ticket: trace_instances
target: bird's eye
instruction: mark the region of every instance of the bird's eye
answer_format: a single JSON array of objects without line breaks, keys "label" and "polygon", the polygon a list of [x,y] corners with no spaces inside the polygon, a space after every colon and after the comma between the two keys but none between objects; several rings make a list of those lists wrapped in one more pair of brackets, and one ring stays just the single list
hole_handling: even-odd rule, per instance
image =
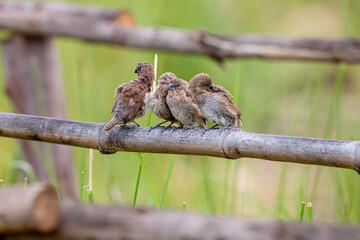
[{"label": "bird's eye", "polygon": [[209,86],[209,82],[207,81],[205,81],[205,86]]},{"label": "bird's eye", "polygon": [[176,87],[179,87],[180,85],[181,84],[177,84]]}]

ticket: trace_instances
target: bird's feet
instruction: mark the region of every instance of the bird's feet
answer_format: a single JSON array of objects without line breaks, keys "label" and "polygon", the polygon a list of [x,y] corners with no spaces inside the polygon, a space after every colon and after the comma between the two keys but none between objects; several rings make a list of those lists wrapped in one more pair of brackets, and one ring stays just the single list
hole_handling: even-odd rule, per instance
[{"label": "bird's feet", "polygon": [[[162,132],[170,128],[172,128],[172,125],[175,123],[171,122],[168,126],[164,127],[164,130],[163,128]],[[175,129],[176,129],[176,128],[175,127]]]},{"label": "bird's feet", "polygon": [[154,129],[160,127],[164,127],[160,125],[164,124],[162,123],[168,122],[166,120],[164,121],[159,123],[154,126],[150,127],[149,133],[150,132]]},{"label": "bird's feet", "polygon": [[141,125],[135,121],[133,120],[132,122],[136,124],[137,127],[141,127]]},{"label": "bird's feet", "polygon": [[182,129],[184,129],[184,125],[182,124],[181,124],[177,127],[175,127],[175,130]]},{"label": "bird's feet", "polygon": [[216,127],[220,126],[217,124],[214,125],[208,128],[205,128],[202,134],[203,134],[209,130],[214,129],[220,129]]},{"label": "bird's feet", "polygon": [[233,121],[232,120],[230,121],[220,130],[220,134],[226,129],[228,128]]},{"label": "bird's feet", "polygon": [[196,125],[197,125],[199,121],[196,121],[193,125],[189,127],[185,127],[185,131],[190,129],[194,129]]}]

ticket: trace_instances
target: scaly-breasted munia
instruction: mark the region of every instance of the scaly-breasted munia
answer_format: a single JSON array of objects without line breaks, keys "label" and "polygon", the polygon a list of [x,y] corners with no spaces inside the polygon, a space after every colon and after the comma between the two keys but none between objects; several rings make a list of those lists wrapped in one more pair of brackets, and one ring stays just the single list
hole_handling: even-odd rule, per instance
[{"label": "scaly-breasted munia", "polygon": [[212,121],[217,124],[210,128],[213,128],[219,125],[223,126],[225,128],[231,126],[240,128],[242,124],[241,118],[242,114],[238,107],[234,103],[232,99],[233,97],[230,92],[225,89],[221,86],[212,84],[212,78],[207,74],[203,73],[199,73],[193,77],[189,83],[190,84],[189,89],[195,102],[204,116],[208,121]]},{"label": "scaly-breasted munia", "polygon": [[158,117],[165,120],[165,121],[162,122],[158,124],[151,128],[155,128],[168,121],[172,122],[171,123],[168,127],[169,127],[174,123],[178,123],[178,122],[174,117],[171,112],[166,102],[166,98],[168,94],[169,89],[167,87],[170,83],[171,79],[176,78],[177,78],[176,75],[170,72],[166,72],[161,75],[158,80],[158,84],[154,90],[149,93],[148,92],[145,96],[145,100],[144,101],[146,106]]},{"label": "scaly-breasted munia", "polygon": [[134,72],[138,74],[138,78],[130,82],[119,85],[115,90],[114,98],[116,96],[115,102],[112,108],[113,118],[104,126],[104,130],[107,131],[113,127],[118,124],[123,124],[125,125],[129,122],[134,122],[137,126],[141,126],[133,120],[142,117],[146,113],[147,109],[144,103],[144,98],[146,93],[150,92],[152,87],[155,76],[153,67],[150,63],[146,62],[140,62],[136,68]]},{"label": "scaly-breasted munia", "polygon": [[203,115],[191,97],[191,93],[189,92],[188,87],[189,86],[187,82],[183,80],[178,78],[174,78],[168,86],[169,91],[166,98],[166,102],[172,114],[181,124],[179,127],[180,129],[184,125],[192,126],[189,128],[193,128],[197,124],[202,128],[206,128],[206,121]]}]

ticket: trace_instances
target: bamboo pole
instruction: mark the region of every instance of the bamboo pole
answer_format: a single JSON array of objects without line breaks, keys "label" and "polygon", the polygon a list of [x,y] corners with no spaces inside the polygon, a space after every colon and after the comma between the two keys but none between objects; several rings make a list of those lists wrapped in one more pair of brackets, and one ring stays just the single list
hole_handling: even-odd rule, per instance
[{"label": "bamboo pole", "polygon": [[242,239],[275,240],[279,239],[294,240],[300,239],[305,240],[318,239],[316,240],[358,239],[360,232],[358,227],[322,225],[297,224],[295,223],[263,220],[248,220],[225,217],[220,217],[208,216],[192,213],[185,213],[178,211],[122,207],[109,206],[69,204],[63,204],[61,209],[62,221],[57,231],[46,235],[37,233],[15,234],[0,234],[0,238],[4,240],[35,239],[49,239],[56,240],[65,239],[80,240],[91,239],[95,240],[100,239],[163,240],[173,239],[174,240],[187,239],[210,240],[221,239],[225,240],[234,239]]},{"label": "bamboo pole", "polygon": [[273,135],[246,132],[240,129],[227,129],[221,133],[217,130],[210,130],[203,134],[203,130],[199,129],[185,130],[177,130],[169,129],[164,131],[160,128],[150,132],[148,127],[125,127],[117,126],[109,131],[103,131],[104,123],[92,123],[9,113],[0,113],[0,136],[62,144],[97,149],[106,154],[114,153],[120,151],[199,155],[203,155],[234,159],[244,157],[265,159],[269,160],[328,166],[353,169],[359,172],[360,167],[360,141],[347,141]]},{"label": "bamboo pole", "polygon": [[37,231],[43,233],[48,233],[56,229],[58,225],[60,217],[60,209],[56,191],[51,185],[44,183],[40,183],[36,184],[32,184],[24,188],[22,185],[17,187],[4,187],[0,189],[0,233],[24,232],[31,231]]},{"label": "bamboo pole", "polygon": [[32,8],[28,9],[9,7],[9,3],[2,8],[0,2],[0,28],[32,35],[50,35],[63,36],[96,42],[100,42],[121,45],[136,48],[150,49],[175,52],[200,54],[208,56],[220,61],[229,58],[256,58],[271,59],[317,61],[359,63],[360,61],[360,40],[352,38],[338,39],[303,38],[287,37],[276,37],[249,35],[250,36],[227,36],[211,35],[201,31],[191,31],[173,28],[133,27],[126,27],[118,25],[108,21],[90,21],[79,14],[70,15],[56,14],[50,9]]}]

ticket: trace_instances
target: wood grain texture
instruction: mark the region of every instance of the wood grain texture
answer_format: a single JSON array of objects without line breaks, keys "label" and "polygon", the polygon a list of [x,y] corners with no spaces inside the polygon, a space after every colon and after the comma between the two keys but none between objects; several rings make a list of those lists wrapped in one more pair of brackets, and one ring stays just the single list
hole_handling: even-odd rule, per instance
[{"label": "wood grain texture", "polygon": [[[51,8],[43,9],[34,8],[30,11],[23,8],[5,7],[10,4],[7,1],[3,8],[0,2],[0,28],[8,29],[12,31],[35,35],[45,35],[64,36],[88,41],[108,43],[136,48],[149,49],[185,53],[202,54],[213,58],[218,61],[234,58],[254,58],[290,60],[360,63],[360,40],[354,38],[334,39],[283,37],[254,35],[232,36],[222,36],[214,34],[209,34],[199,30],[192,31],[181,29],[161,27],[128,27],[127,22],[133,21],[131,16],[125,19],[123,25],[120,21],[123,17],[119,17],[114,21],[106,21],[98,18],[89,22],[89,18],[84,17],[80,14],[55,14]],[[66,7],[70,13],[74,11],[70,5]]]},{"label": "wood grain texture", "polygon": [[37,231],[43,233],[49,233],[57,228],[60,218],[60,207],[56,191],[51,185],[44,183],[39,183],[37,184],[30,184],[25,189],[22,185],[15,187],[4,187],[0,189],[0,233],[7,233],[18,232]]},{"label": "wood grain texture", "polygon": [[217,240],[240,239],[249,240],[276,240],[280,239],[293,240],[316,240],[358,239],[360,232],[359,227],[347,227],[343,226],[298,224],[286,222],[259,220],[242,220],[234,218],[208,216],[192,213],[186,213],[175,211],[137,208],[91,205],[80,205],[66,204],[62,205],[61,218],[61,223],[57,231],[51,234],[28,233],[26,234],[0,234],[0,238],[5,240],[16,239],[71,239],[75,240],[96,239],[158,240],[166,240],[170,239],[179,240],[199,239],[197,240]]},{"label": "wood grain texture", "polygon": [[55,2],[33,1],[27,1],[9,0],[7,1],[0,1],[0,7],[1,11],[18,11],[30,13],[46,13],[51,14],[58,17],[72,17],[80,19],[86,19],[87,21],[91,21],[118,22],[119,19],[126,17],[133,21],[131,13],[129,11],[116,9],[106,9],[93,6],[72,4],[67,3],[63,2]]},{"label": "wood grain texture", "polygon": [[88,148],[98,149],[103,153],[109,154],[120,151],[160,153],[195,155],[203,155],[234,159],[245,157],[266,159],[268,160],[328,166],[360,170],[360,141],[351,141],[320,139],[263,134],[247,132],[240,129],[226,129],[221,133],[217,130],[210,130],[203,134],[203,130],[199,129],[183,130],[176,130],[170,129],[163,131],[159,129],[153,129],[142,127],[123,127],[117,126],[107,132],[102,130],[104,123],[92,123],[17,114],[9,113],[0,113],[0,136],[15,138],[48,142]]}]

